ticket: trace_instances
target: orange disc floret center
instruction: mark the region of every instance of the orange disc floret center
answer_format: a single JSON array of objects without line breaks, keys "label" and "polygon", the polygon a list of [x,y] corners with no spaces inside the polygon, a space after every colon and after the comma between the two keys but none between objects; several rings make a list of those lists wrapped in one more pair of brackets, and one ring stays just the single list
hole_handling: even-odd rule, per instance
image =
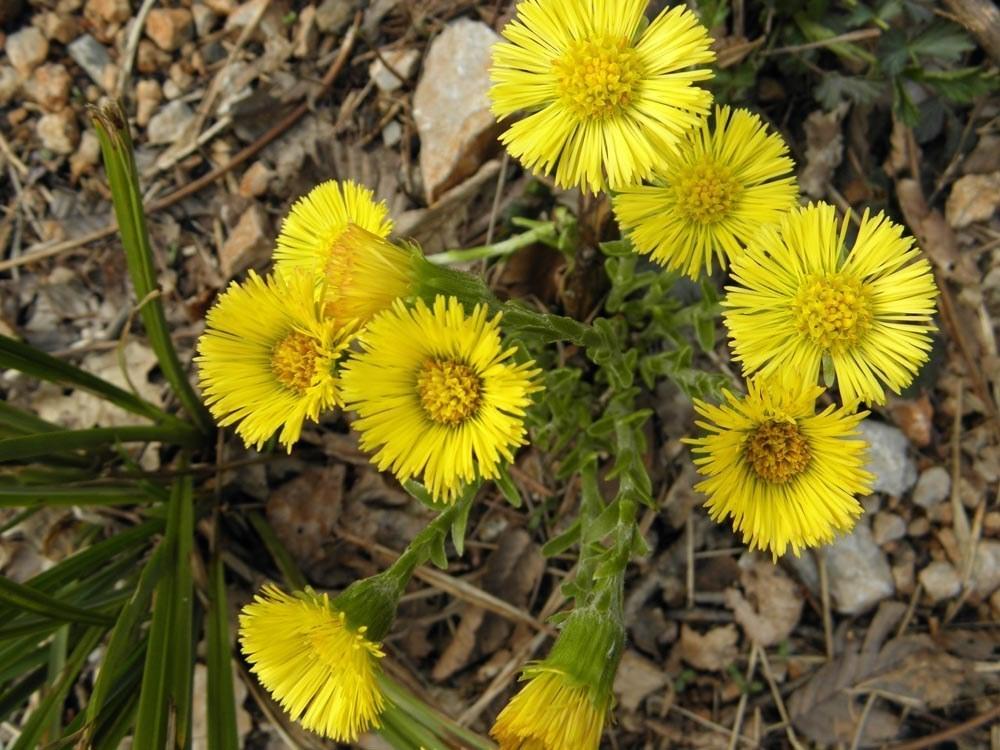
[{"label": "orange disc floret center", "polygon": [[870,295],[860,280],[846,274],[810,275],[802,283],[792,303],[792,310],[797,328],[824,349],[839,350],[850,347],[858,343],[871,327],[873,319]]},{"label": "orange disc floret center", "polygon": [[417,389],[422,407],[430,419],[440,424],[453,426],[463,422],[475,414],[480,405],[482,396],[482,383],[480,378],[472,368],[460,361],[430,359],[422,366],[417,377]]},{"label": "orange disc floret center", "polygon": [[642,76],[641,65],[637,52],[625,38],[607,35],[586,40],[577,40],[569,44],[564,54],[552,62],[558,91],[563,102],[578,116],[585,119],[601,119],[617,114],[629,105],[635,92],[636,84]]},{"label": "orange disc floret center", "polygon": [[742,186],[734,177],[729,168],[709,162],[692,165],[678,175],[674,181],[674,189],[676,204],[681,213],[689,220],[697,223],[708,224],[717,222],[731,213],[742,192]]},{"label": "orange disc floret center", "polygon": [[310,337],[299,332],[292,332],[279,341],[271,350],[271,368],[280,383],[287,388],[300,394],[305,392],[311,385],[316,371],[318,353],[315,341]]},{"label": "orange disc floret center", "polygon": [[762,479],[773,484],[782,484],[801,474],[807,467],[811,457],[808,442],[795,423],[771,420],[762,424],[751,433],[745,444],[745,457],[755,473]]}]

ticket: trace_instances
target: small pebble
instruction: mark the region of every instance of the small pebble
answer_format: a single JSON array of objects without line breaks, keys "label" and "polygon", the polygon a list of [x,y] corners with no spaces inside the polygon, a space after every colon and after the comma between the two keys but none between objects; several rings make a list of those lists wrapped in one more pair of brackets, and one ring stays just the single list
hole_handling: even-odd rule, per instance
[{"label": "small pebble", "polygon": [[873,538],[876,543],[881,545],[901,539],[906,535],[906,523],[902,517],[894,513],[884,512],[880,512],[875,515],[873,522],[872,531]]},{"label": "small pebble", "polygon": [[67,103],[72,84],[72,79],[64,66],[57,64],[46,64],[37,68],[32,76],[30,86],[28,90],[32,98],[48,111],[55,111],[60,109]]},{"label": "small pebble", "polygon": [[161,108],[156,114],[152,116],[147,127],[147,137],[149,143],[154,145],[172,143],[178,140],[184,132],[186,127],[195,117],[194,113],[187,104],[181,101],[176,100],[170,102]]},{"label": "small pebble", "polygon": [[9,103],[19,91],[21,84],[21,79],[17,72],[10,66],[4,65],[0,67],[0,107]]},{"label": "small pebble", "polygon": [[943,501],[949,496],[951,485],[951,478],[949,473],[944,467],[935,466],[927,469],[921,473],[913,490],[912,499],[915,504],[924,508],[929,508]]},{"label": "small pebble", "polygon": [[928,534],[930,530],[930,521],[925,517],[919,517],[910,522],[907,529],[907,535],[912,538],[920,538]]},{"label": "small pebble", "polygon": [[936,561],[931,563],[920,572],[919,581],[932,602],[937,602],[954,597],[961,591],[961,579],[958,573],[950,563],[943,561]]},{"label": "small pebble", "polygon": [[5,50],[9,61],[18,72],[26,78],[34,69],[47,58],[49,46],[48,41],[39,29],[29,26],[7,37],[5,46]]},{"label": "small pebble", "polygon": [[80,139],[80,134],[74,113],[71,108],[66,108],[58,112],[45,114],[39,120],[37,124],[37,134],[43,147],[57,154],[68,155],[73,153]]},{"label": "small pebble", "polygon": [[155,8],[148,14],[145,30],[146,35],[162,50],[169,52],[177,49],[185,42],[192,38],[194,30],[194,25],[191,12],[185,8]]}]

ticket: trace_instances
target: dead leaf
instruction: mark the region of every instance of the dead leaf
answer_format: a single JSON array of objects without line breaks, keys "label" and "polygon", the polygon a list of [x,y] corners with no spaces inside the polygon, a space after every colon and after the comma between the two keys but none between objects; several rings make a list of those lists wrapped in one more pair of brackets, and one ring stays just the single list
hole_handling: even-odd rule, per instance
[{"label": "dead leaf", "polygon": [[989,220],[1000,206],[1000,171],[985,175],[975,174],[963,176],[954,183],[946,204],[945,214],[949,224],[955,228],[962,228],[976,222]]},{"label": "dead leaf", "polygon": [[907,224],[915,234],[921,248],[938,268],[947,276],[963,284],[977,283],[979,276],[971,257],[960,254],[957,241],[953,231],[940,212],[929,208],[919,181],[912,178],[897,179],[896,186],[897,197]]},{"label": "dead leaf", "polygon": [[[790,696],[788,710],[796,729],[819,743],[832,744],[847,741],[855,731],[867,694],[877,690],[884,698],[922,709],[940,707],[956,700],[970,675],[962,662],[949,654],[924,634],[902,636],[883,641],[905,612],[906,606],[900,602],[884,602],[879,608],[862,643],[850,642],[847,650],[818,669],[807,682]],[[895,714],[880,706],[870,712],[861,746],[872,746],[896,737],[899,721]]]},{"label": "dead leaf", "polygon": [[[125,411],[103,399],[84,391],[76,390],[64,395],[62,387],[42,383],[32,401],[33,408],[41,418],[69,429],[82,429],[98,426],[122,426],[147,424],[148,420],[141,416]],[[138,395],[157,406],[162,405],[159,386],[149,381],[149,375],[157,365],[156,356],[150,348],[134,340],[130,340],[124,348],[123,356],[125,367]],[[82,359],[80,367],[125,390],[132,390],[118,357],[118,351],[93,352]]]},{"label": "dead leaf", "polygon": [[681,633],[678,645],[681,659],[696,669],[707,671],[722,671],[738,657],[737,645],[739,634],[736,626],[732,624],[710,629],[706,634],[702,634],[685,625],[681,625]]},{"label": "dead leaf", "polygon": [[[525,608],[544,572],[545,562],[538,547],[524,529],[511,528],[498,539],[497,547],[487,559],[483,572],[482,589],[518,607]],[[443,680],[472,663],[495,652],[507,642],[513,629],[513,624],[506,619],[477,607],[464,608],[459,627],[433,668],[431,677],[437,681]]]},{"label": "dead leaf", "polygon": [[271,493],[266,506],[267,518],[279,539],[300,564],[309,565],[321,557],[324,543],[330,540],[334,528],[341,514],[346,468],[342,463],[323,468],[308,468],[300,475],[280,486]]},{"label": "dead leaf", "polygon": [[627,711],[635,711],[646,696],[660,689],[670,681],[670,677],[665,670],[631,649],[627,649],[623,654],[614,682],[614,691],[620,701],[620,705]]},{"label": "dead leaf", "polygon": [[734,617],[741,626],[748,638],[764,647],[775,645],[786,639],[793,631],[801,616],[804,600],[799,593],[798,586],[778,567],[766,560],[754,557],[741,573],[741,583],[747,599],[735,588],[727,589],[725,593],[726,605],[733,610]]},{"label": "dead leaf", "polygon": [[810,114],[805,121],[804,128],[807,142],[805,165],[799,174],[799,184],[803,193],[815,198],[824,197],[835,170],[841,163],[843,156],[843,138],[841,124],[849,108],[849,103],[843,102],[831,112],[818,110]]}]

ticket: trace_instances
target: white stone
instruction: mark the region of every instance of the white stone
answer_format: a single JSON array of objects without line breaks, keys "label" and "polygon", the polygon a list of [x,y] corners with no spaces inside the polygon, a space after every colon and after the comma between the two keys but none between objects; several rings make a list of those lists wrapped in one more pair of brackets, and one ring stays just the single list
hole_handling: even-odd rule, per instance
[{"label": "white stone", "polygon": [[171,143],[179,139],[186,127],[195,117],[194,113],[186,103],[174,100],[162,107],[150,120],[147,129],[148,142],[153,145]]},{"label": "white stone", "polygon": [[918,579],[930,599],[935,602],[954,597],[961,591],[961,579],[958,573],[950,563],[943,561],[935,561],[920,571]]},{"label": "white stone", "polygon": [[869,529],[863,522],[859,522],[852,534],[840,537],[822,551],[826,559],[830,592],[834,607],[839,612],[845,614],[860,614],[894,593],[894,580],[885,555],[875,543]]},{"label": "white stone", "polygon": [[[381,57],[377,58],[369,67],[369,74],[378,89],[385,92],[397,91],[412,76],[420,57],[419,51],[415,49],[390,50],[380,51]],[[402,81],[396,74],[402,77]]]},{"label": "white stone", "polygon": [[908,455],[909,441],[898,428],[869,419],[860,422],[859,430],[869,446],[867,469],[875,475],[874,491],[897,497],[903,496],[908,489],[913,486],[917,478],[916,466],[912,458]]},{"label": "white stone", "polygon": [[872,525],[872,535],[875,542],[880,545],[901,539],[905,536],[906,530],[906,523],[902,517],[895,513],[881,512],[875,515]]},{"label": "white stone", "polygon": [[949,496],[951,488],[951,478],[949,473],[944,467],[935,466],[927,469],[920,475],[913,490],[912,497],[913,503],[924,508],[930,508],[945,500]]},{"label": "white stone", "polygon": [[489,151],[497,148],[496,137],[501,129],[490,110],[489,100],[491,49],[501,39],[491,28],[481,22],[463,18],[451,23],[433,41],[424,61],[423,72],[414,95],[414,116],[420,136],[420,167],[427,199],[430,204],[443,192],[475,173]]},{"label": "white stone", "polygon": [[12,66],[4,65],[0,67],[0,106],[8,104],[20,90],[21,84],[21,78]]},{"label": "white stone", "polygon": [[25,77],[31,73],[34,68],[46,60],[49,48],[48,41],[39,29],[29,26],[7,37],[5,48],[9,61],[18,72]]},{"label": "white stone", "polygon": [[987,597],[1000,587],[1000,541],[994,540],[979,541],[976,551],[972,574],[973,587],[977,594],[983,597]]},{"label": "white stone", "polygon": [[75,150],[80,138],[79,129],[72,109],[67,108],[57,112],[44,115],[39,119],[37,126],[37,133],[43,147],[57,154],[65,155],[72,154]]},{"label": "white stone", "polygon": [[106,49],[92,35],[84,34],[79,37],[68,45],[67,49],[71,58],[80,66],[95,83],[103,86],[105,79],[104,70],[111,62]]}]

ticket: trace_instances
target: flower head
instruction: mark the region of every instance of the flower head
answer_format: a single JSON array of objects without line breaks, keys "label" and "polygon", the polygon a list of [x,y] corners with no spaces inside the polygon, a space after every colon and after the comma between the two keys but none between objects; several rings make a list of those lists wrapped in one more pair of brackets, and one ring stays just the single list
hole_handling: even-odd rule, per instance
[{"label": "flower head", "polygon": [[637,250],[650,255],[657,263],[695,278],[704,270],[711,274],[714,255],[722,266],[742,252],[742,248],[760,226],[778,221],[783,213],[796,205],[797,187],[786,145],[778,133],[769,133],[758,116],[746,110],[717,107],[712,128],[707,120],[688,132],[676,151],[665,155],[665,165],[657,169],[653,184],[624,187],[614,199],[614,210],[623,230],[628,232]]},{"label": "flower head", "polygon": [[551,652],[545,661],[525,667],[522,678],[527,683],[499,714],[491,732],[502,750],[598,750],[606,717],[612,705],[612,687],[624,642],[624,629],[618,616],[585,607],[572,613]]},{"label": "flower head", "polygon": [[823,388],[800,381],[796,384],[759,376],[748,382],[748,394],[741,399],[726,391],[726,402],[718,406],[695,400],[695,409],[704,420],[696,423],[708,434],[688,441],[693,446],[694,462],[705,479],[695,488],[706,495],[711,518],[717,522],[732,517],[734,528],[753,549],[769,550],[776,559],[790,547],[797,556],[800,549],[830,542],[838,532],[850,531],[862,510],[854,495],[869,494],[873,476],[864,469],[866,445],[857,435],[857,426],[868,412],[853,414],[846,408],[829,406],[817,415],[814,402]]},{"label": "flower head", "polygon": [[339,397],[334,365],[354,329],[322,316],[315,300],[313,279],[306,273],[278,274],[263,279],[251,270],[244,284],[233,282],[208,313],[206,330],[198,342],[197,366],[206,404],[221,426],[234,425],[246,444],[260,447],[280,428],[279,440],[288,450],[298,440],[304,419],[317,420],[320,412],[338,405]]},{"label": "flower head", "polygon": [[463,484],[473,480],[477,473],[486,479],[497,476],[500,460],[513,460],[512,450],[525,442],[524,414],[536,386],[534,363],[512,364],[515,347],[504,348],[499,331],[499,315],[488,320],[486,307],[480,304],[467,316],[458,298],[438,296],[430,308],[419,298],[411,308],[398,299],[390,309],[374,317],[359,337],[364,352],[354,355],[342,368],[342,384],[346,407],[359,413],[353,426],[361,433],[361,447],[375,452],[373,459],[381,471],[390,468],[402,482],[420,474],[433,497],[452,503]]},{"label": "flower head", "polygon": [[334,243],[324,271],[324,298],[326,313],[340,319],[355,319],[363,323],[379,312],[388,308],[395,299],[409,296],[416,291],[418,266],[426,263],[418,249],[399,247],[357,225],[351,224],[340,235]]},{"label": "flower head", "polygon": [[272,586],[265,586],[243,610],[240,616],[240,640],[252,670],[286,711],[305,728],[340,742],[355,742],[361,733],[377,725],[385,702],[378,683],[379,661],[384,654],[377,642],[369,639],[366,625],[357,625],[325,595],[320,596],[310,590],[289,595]]},{"label": "flower head", "polygon": [[388,237],[393,225],[388,216],[388,210],[384,202],[375,203],[373,191],[349,181],[340,182],[329,180],[316,186],[306,195],[295,202],[282,224],[274,255],[277,269],[284,270],[303,268],[311,272],[318,281],[323,280],[337,250],[337,240],[352,223],[381,238]]},{"label": "flower head", "polygon": [[746,373],[792,370],[810,383],[816,383],[825,357],[833,370],[844,404],[885,402],[884,385],[897,393],[910,383],[931,349],[932,318],[937,291],[930,266],[901,228],[880,213],[872,217],[866,210],[852,246],[847,244],[848,219],[844,218],[838,227],[834,207],[820,203],[787,213],[778,226],[763,227],[749,244],[745,253],[733,260],[731,272],[736,285],[727,287],[725,319],[736,355]]},{"label": "flower head", "polygon": [[680,136],[708,111],[711,93],[692,84],[712,77],[710,69],[693,67],[713,61],[709,35],[691,11],[679,6],[663,13],[643,28],[646,0],[522,0],[517,7],[517,16],[501,31],[506,40],[493,47],[491,109],[500,121],[524,110],[527,114],[500,137],[510,152],[528,168],[553,173],[557,185],[600,191],[607,185],[615,189],[647,178],[654,167],[662,165]]}]

